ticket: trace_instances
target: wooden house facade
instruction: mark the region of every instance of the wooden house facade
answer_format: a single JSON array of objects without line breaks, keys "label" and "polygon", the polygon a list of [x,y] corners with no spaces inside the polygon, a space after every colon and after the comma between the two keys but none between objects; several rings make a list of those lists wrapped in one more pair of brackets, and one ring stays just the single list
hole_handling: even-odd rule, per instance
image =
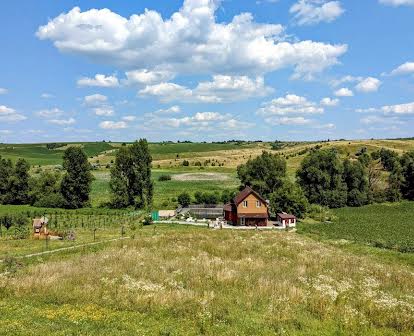
[{"label": "wooden house facade", "polygon": [[226,221],[234,225],[243,226],[268,226],[269,214],[268,204],[265,199],[250,187],[247,186],[229,203],[224,206],[224,217]]}]

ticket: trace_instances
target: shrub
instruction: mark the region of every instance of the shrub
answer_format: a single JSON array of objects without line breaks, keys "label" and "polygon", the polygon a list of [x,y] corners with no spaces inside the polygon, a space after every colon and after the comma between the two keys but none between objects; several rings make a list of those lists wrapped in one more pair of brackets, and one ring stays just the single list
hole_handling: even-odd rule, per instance
[{"label": "shrub", "polygon": [[170,181],[172,179],[171,176],[171,175],[164,174],[164,175],[159,176],[158,181]]},{"label": "shrub", "polygon": [[65,208],[65,200],[62,195],[63,194],[57,193],[53,193],[51,194],[45,195],[36,201],[34,204],[35,207],[54,208]]},{"label": "shrub", "polygon": [[188,206],[191,202],[191,196],[186,192],[182,193],[178,196],[178,203],[183,207],[184,207]]},{"label": "shrub", "polygon": [[190,164],[188,160],[184,160],[182,163],[183,166],[189,166]]},{"label": "shrub", "polygon": [[142,224],[146,226],[149,225],[153,224],[153,221],[151,216],[149,215],[147,216],[143,219]]}]

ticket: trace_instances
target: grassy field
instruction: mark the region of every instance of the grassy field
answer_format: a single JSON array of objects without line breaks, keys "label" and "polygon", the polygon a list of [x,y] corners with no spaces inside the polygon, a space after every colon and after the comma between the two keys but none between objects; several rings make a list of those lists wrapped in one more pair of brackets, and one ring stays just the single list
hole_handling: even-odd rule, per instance
[{"label": "grassy field", "polygon": [[345,208],[332,210],[338,218],[331,223],[302,224],[299,228],[300,232],[318,236],[324,239],[332,239],[337,240],[341,239],[370,245],[383,248],[391,249],[402,252],[414,252],[414,202],[404,202],[400,203],[380,204],[369,205],[359,208]]},{"label": "grassy field", "polygon": [[[32,165],[38,165],[42,166],[51,165],[57,165],[62,164],[62,159],[63,151],[67,146],[51,150],[47,149],[45,144],[0,144],[0,155],[5,158],[15,161],[19,158],[24,158]],[[109,150],[114,149],[109,143],[98,142],[96,143],[72,143],[69,145],[81,146],[89,157],[95,156]]]},{"label": "grassy field", "polygon": [[[91,200],[93,208],[72,211],[34,208],[29,206],[0,206],[0,214],[22,213],[32,217],[45,213],[52,219],[51,228],[60,231],[75,230],[76,241],[49,241],[47,248],[44,240],[14,239],[13,230],[1,232],[0,243],[0,284],[0,335],[314,335],[414,335],[414,202],[374,205],[333,210],[336,218],[332,223],[319,223],[309,220],[299,223],[298,232],[232,231],[173,225],[140,226],[143,213],[110,210],[98,207],[109,200],[109,169],[94,170]],[[196,191],[221,193],[224,189],[236,189],[239,185],[235,167],[271,147],[269,143],[187,144],[150,144],[153,157],[154,209],[175,208],[177,196],[184,191],[193,195]],[[292,143],[277,152],[287,158],[289,175],[293,178],[297,168],[309,149],[317,145],[337,148],[343,157],[352,156],[364,146],[370,152],[385,147],[400,152],[414,149],[414,140],[373,140],[314,143]],[[63,148],[48,151],[45,145],[0,145],[0,155],[14,159],[24,157],[33,164],[45,166],[60,164]],[[114,153],[121,143],[77,143],[87,151],[91,162],[105,165],[114,159]],[[132,239],[79,248],[31,258],[19,258],[28,254],[94,242],[93,228],[97,228],[95,239],[100,242],[121,236],[121,225]],[[171,181],[158,181],[159,176],[171,174]],[[184,159],[191,161],[189,167],[181,166]],[[193,166],[198,161],[204,164],[202,168]]]},{"label": "grassy field", "polygon": [[263,335],[411,335],[414,331],[414,269],[380,262],[367,255],[356,255],[294,233],[278,232],[236,232],[174,226],[158,226],[139,229],[134,239],[115,243],[102,249],[80,251],[72,256],[64,254],[37,259],[29,263],[9,263],[0,275],[0,335]]},{"label": "grassy field", "polygon": [[[196,191],[220,193],[224,190],[236,189],[239,185],[239,181],[234,171],[216,168],[210,168],[201,170],[195,167],[178,167],[167,169],[153,169],[152,174],[154,182],[154,209],[160,209],[175,208],[177,205],[176,199],[179,194],[183,192],[188,192],[193,196]],[[109,189],[110,173],[107,171],[94,171],[95,180],[93,182],[91,195],[92,205],[95,207],[110,200],[110,193]],[[157,181],[161,175],[171,175],[173,179],[169,181]],[[182,175],[183,179],[179,179]]]}]

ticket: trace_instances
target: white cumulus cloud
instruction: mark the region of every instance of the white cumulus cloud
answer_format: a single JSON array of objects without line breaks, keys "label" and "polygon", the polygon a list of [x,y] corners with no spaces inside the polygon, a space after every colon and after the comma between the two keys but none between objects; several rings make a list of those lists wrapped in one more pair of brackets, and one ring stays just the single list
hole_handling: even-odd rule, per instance
[{"label": "white cumulus cloud", "polygon": [[84,77],[81,78],[77,81],[77,85],[81,87],[100,87],[109,88],[118,87],[119,85],[119,81],[117,77],[115,76],[106,76],[102,74],[96,74],[94,78]]},{"label": "white cumulus cloud", "polygon": [[298,25],[309,25],[316,24],[322,22],[332,22],[343,14],[344,10],[341,5],[339,1],[308,0],[307,0],[300,0],[290,8],[290,13],[294,14],[294,18]]},{"label": "white cumulus cloud", "polygon": [[335,96],[340,97],[352,97],[354,95],[352,91],[348,88],[342,88],[334,92]]},{"label": "white cumulus cloud", "polygon": [[162,70],[160,71],[152,71],[145,69],[138,70],[130,71],[126,72],[127,79],[125,81],[127,85],[139,84],[148,85],[155,84],[167,81],[174,78],[175,74],[169,71]]},{"label": "white cumulus cloud", "polygon": [[94,95],[89,95],[84,97],[84,103],[89,106],[93,106],[100,105],[107,102],[108,101],[108,97],[104,95],[100,94],[92,94]]},{"label": "white cumulus cloud", "polygon": [[128,127],[128,126],[127,122],[123,121],[104,121],[99,124],[99,126],[100,128],[108,130],[124,129]]},{"label": "white cumulus cloud", "polygon": [[270,116],[275,115],[279,116],[309,114],[320,114],[324,113],[324,108],[313,102],[304,97],[291,94],[289,94],[284,97],[280,97],[273,100],[269,102],[265,102],[261,108],[256,112],[260,115],[265,116]]},{"label": "white cumulus cloud", "polygon": [[50,109],[46,109],[36,112],[36,115],[43,118],[55,118],[62,115],[64,113],[61,109],[57,108],[54,108]]},{"label": "white cumulus cloud", "polygon": [[66,119],[51,119],[47,121],[49,123],[61,126],[67,126],[72,125],[76,123],[76,120],[73,118],[70,118]]},{"label": "white cumulus cloud", "polygon": [[362,92],[367,93],[374,92],[378,91],[378,90],[382,83],[381,82],[381,81],[376,78],[370,77],[368,77],[359,82],[355,87],[356,90]]},{"label": "white cumulus cloud", "polygon": [[21,121],[27,119],[24,115],[18,113],[15,109],[8,107],[4,105],[0,105],[0,121],[5,122],[16,122]]},{"label": "white cumulus cloud", "polygon": [[205,103],[218,103],[245,100],[254,97],[265,96],[274,90],[265,86],[263,77],[258,77],[254,79],[244,76],[234,76],[214,75],[212,81],[201,82],[193,89],[188,88],[174,83],[162,83],[146,87],[138,92],[141,97],[152,96],[158,97],[162,102],[179,101]]},{"label": "white cumulus cloud", "polygon": [[379,0],[380,3],[387,5],[396,6],[394,7],[406,5],[414,6],[414,0]]},{"label": "white cumulus cloud", "polygon": [[88,58],[127,69],[133,69],[145,71],[162,71],[192,74],[262,74],[287,67],[294,68],[295,78],[310,77],[338,63],[338,58],[347,51],[347,46],[343,44],[336,45],[308,40],[304,41],[290,42],[283,40],[283,27],[279,24],[264,24],[255,22],[251,13],[245,13],[235,16],[229,23],[217,22],[215,14],[220,4],[220,0],[185,0],[181,9],[165,20],[158,12],[151,10],[126,18],[108,9],[93,9],[82,12],[78,6],[68,12],[60,15],[38,29],[37,35],[41,40],[50,39],[56,48],[63,52],[80,55]]},{"label": "white cumulus cloud", "polygon": [[95,107],[91,110],[96,114],[94,115],[101,116],[111,116],[114,114],[114,110],[112,106],[108,105],[103,105],[101,106]]},{"label": "white cumulus cloud", "polygon": [[322,106],[331,107],[337,106],[339,103],[339,99],[334,98],[326,97],[322,99],[320,103]]},{"label": "white cumulus cloud", "polygon": [[414,74],[414,62],[407,62],[399,66],[391,72],[391,75],[395,76],[397,75],[401,75]]}]

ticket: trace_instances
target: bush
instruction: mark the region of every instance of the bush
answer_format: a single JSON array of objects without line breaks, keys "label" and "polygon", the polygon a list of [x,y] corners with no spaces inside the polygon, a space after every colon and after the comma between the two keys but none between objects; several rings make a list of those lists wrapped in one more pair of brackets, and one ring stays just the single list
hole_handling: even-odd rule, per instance
[{"label": "bush", "polygon": [[159,176],[158,181],[170,181],[172,179],[171,176],[172,175],[168,175],[164,174],[164,175]]},{"label": "bush", "polygon": [[151,216],[149,215],[147,216],[143,219],[142,224],[145,226],[153,224],[153,221]]},{"label": "bush", "polygon": [[213,205],[218,204],[221,199],[221,195],[219,195],[212,193],[205,193],[197,192],[193,195],[195,196],[195,200],[197,204],[206,204]]},{"label": "bush", "polygon": [[36,201],[34,204],[35,207],[52,208],[65,208],[65,200],[61,194],[59,193],[52,193],[54,194],[45,195]]},{"label": "bush", "polygon": [[184,207],[188,206],[191,202],[191,197],[186,191],[178,196],[178,203],[183,207]]},{"label": "bush", "polygon": [[188,160],[184,160],[182,163],[183,166],[189,166],[190,164]]}]

